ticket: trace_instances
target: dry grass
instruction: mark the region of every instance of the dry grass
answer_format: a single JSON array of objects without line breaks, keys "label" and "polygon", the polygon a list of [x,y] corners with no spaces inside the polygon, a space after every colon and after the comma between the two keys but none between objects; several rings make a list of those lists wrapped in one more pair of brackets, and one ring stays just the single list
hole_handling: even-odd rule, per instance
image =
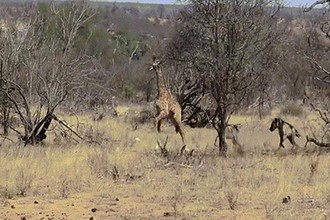
[{"label": "dry grass", "polygon": [[[257,117],[236,115],[231,118],[231,123],[242,123],[239,140],[243,145],[244,154],[238,154],[236,150],[230,147],[226,158],[217,156],[217,151],[214,147],[215,132],[210,129],[193,129],[186,127],[188,148],[195,149],[195,158],[202,158],[203,164],[198,165],[179,158],[170,166],[166,166],[166,160],[156,148],[158,139],[163,143],[169,135],[167,149],[175,155],[181,148],[180,136],[176,135],[172,126],[165,125],[162,133],[157,135],[152,124],[143,124],[136,130],[132,130],[125,117],[111,119],[107,116],[95,122],[90,115],[79,115],[79,127],[76,117],[62,115],[70,125],[95,141],[77,143],[64,139],[58,141],[52,131],[43,146],[29,147],[14,146],[4,142],[0,150],[0,219],[19,219],[23,217],[30,219],[52,218],[57,219],[88,219],[92,216],[96,219],[307,219],[326,219],[330,217],[330,164],[329,155],[325,152],[320,153],[313,145],[303,149],[305,139],[300,138],[298,143],[302,147],[294,154],[289,145],[277,152],[278,140],[277,133],[271,133],[268,129],[271,117],[258,121]],[[298,117],[289,116],[285,118],[297,127],[304,137],[307,130],[307,120],[315,120],[314,115],[308,115],[303,122]],[[283,197],[291,196],[291,202],[282,203]]]}]

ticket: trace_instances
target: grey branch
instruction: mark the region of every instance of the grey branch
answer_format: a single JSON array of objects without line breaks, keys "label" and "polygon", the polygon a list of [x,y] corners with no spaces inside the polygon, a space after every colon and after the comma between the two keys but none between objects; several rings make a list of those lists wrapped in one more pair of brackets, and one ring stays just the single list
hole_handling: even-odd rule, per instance
[{"label": "grey branch", "polygon": [[323,121],[327,124],[328,124],[330,123],[330,119],[328,117],[327,112],[323,112],[323,114],[321,110],[316,108],[311,102],[310,105],[314,111],[316,111],[320,116]]},{"label": "grey branch", "polygon": [[306,137],[306,142],[305,146],[310,142],[311,142],[320,147],[329,148],[330,148],[330,143],[327,143],[319,141],[313,138],[311,138],[307,136]]},{"label": "grey branch", "polygon": [[310,7],[304,9],[304,12],[308,12],[314,8],[316,6],[321,4],[330,3],[330,0],[317,0],[319,1],[315,1],[311,6],[310,4]]},{"label": "grey branch", "polygon": [[311,57],[306,54],[305,53],[305,57],[315,66],[315,68],[323,72],[324,74],[324,76],[320,78],[321,77],[312,77],[315,79],[319,81],[324,82],[328,84],[330,84],[330,80],[328,80],[330,77],[330,71],[324,68],[318,61]]}]

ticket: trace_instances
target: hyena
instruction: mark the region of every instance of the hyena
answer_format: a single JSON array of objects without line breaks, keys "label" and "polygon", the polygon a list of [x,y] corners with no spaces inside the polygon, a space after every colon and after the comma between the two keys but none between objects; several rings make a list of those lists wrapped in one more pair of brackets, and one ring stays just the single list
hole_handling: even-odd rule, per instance
[{"label": "hyena", "polygon": [[289,123],[285,121],[280,118],[274,118],[269,129],[271,131],[278,129],[280,139],[279,148],[283,147],[283,148],[285,147],[283,143],[287,138],[293,146],[293,147],[298,146],[296,142],[295,141],[295,137],[300,137],[300,135],[296,128],[295,127]]}]

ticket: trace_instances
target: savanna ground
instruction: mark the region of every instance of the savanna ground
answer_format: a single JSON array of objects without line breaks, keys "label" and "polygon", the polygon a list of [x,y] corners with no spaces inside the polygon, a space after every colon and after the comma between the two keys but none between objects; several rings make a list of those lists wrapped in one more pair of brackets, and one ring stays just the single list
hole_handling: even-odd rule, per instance
[{"label": "savanna ground", "polygon": [[[4,140],[0,149],[0,219],[328,219],[330,215],[330,162],[328,153],[310,145],[304,148],[305,136],[308,131],[308,123],[318,124],[317,115],[305,110],[298,117],[288,116],[282,118],[295,125],[302,135],[298,140],[300,148],[294,152],[286,141],[286,148],[277,151],[279,140],[277,132],[269,132],[271,118],[280,113],[274,109],[270,115],[261,120],[252,114],[248,115],[233,115],[230,123],[242,123],[239,137],[244,153],[233,148],[230,141],[227,157],[219,157],[214,146],[215,132],[212,128],[195,129],[184,127],[187,134],[187,147],[195,150],[192,156],[186,160],[173,158],[174,163],[168,164],[157,148],[157,138],[163,144],[168,135],[169,139],[167,146],[172,155],[179,151],[182,145],[179,135],[175,134],[173,127],[168,124],[164,124],[163,132],[157,136],[152,122],[137,126],[136,130],[127,115],[112,119],[106,115],[102,120],[94,121],[91,113],[71,116],[67,114],[57,114],[73,128],[90,140],[77,143],[71,139],[60,136],[54,137],[54,131],[48,131],[48,137],[43,145],[22,147]],[[291,202],[282,203],[283,197],[291,196]]]}]

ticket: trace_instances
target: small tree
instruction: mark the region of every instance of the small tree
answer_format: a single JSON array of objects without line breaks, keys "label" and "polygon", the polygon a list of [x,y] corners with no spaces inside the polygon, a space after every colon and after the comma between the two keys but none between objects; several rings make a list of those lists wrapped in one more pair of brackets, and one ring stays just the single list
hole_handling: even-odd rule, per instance
[{"label": "small tree", "polygon": [[262,88],[267,79],[267,68],[272,68],[275,62],[272,50],[278,42],[279,35],[276,32],[276,15],[278,8],[269,4],[273,1],[233,0],[190,0],[192,4],[186,7],[180,14],[179,23],[175,37],[179,39],[169,46],[169,50],[176,51],[172,55],[171,59],[181,62],[189,62],[194,68],[198,76],[205,84],[216,104],[216,110],[213,121],[213,126],[217,131],[219,138],[219,150],[220,154],[225,154],[227,150],[225,135],[227,124],[231,114],[255,91]]},{"label": "small tree", "polygon": [[[308,136],[306,138],[306,143],[311,142],[318,146],[323,147],[330,147],[330,116],[329,106],[330,102],[326,101],[329,97],[330,92],[329,88],[330,82],[330,68],[327,57],[329,51],[330,35],[330,23],[329,14],[327,13],[323,15],[318,28],[312,28],[308,35],[307,41],[309,46],[308,50],[304,52],[306,58],[310,63],[314,71],[314,75],[312,78],[325,95],[325,101],[322,100],[322,104],[319,105],[325,110],[315,107],[313,103],[310,104],[313,110],[317,112],[320,118],[323,122],[323,124],[319,126],[318,133],[314,132],[312,133],[312,137]],[[305,9],[305,12],[308,12],[318,5],[322,5],[330,2],[329,0],[325,0],[321,1],[316,1],[309,7]]]},{"label": "small tree", "polygon": [[79,84],[82,75],[80,73],[86,64],[84,57],[84,53],[80,51],[75,51],[75,41],[79,28],[94,15],[92,10],[87,4],[82,1],[76,1],[57,5],[42,5],[27,14],[24,20],[29,22],[24,24],[24,29],[19,29],[13,24],[12,30],[2,34],[0,39],[3,45],[0,57],[3,64],[1,79],[1,90],[19,118],[24,128],[23,134],[19,129],[11,128],[19,133],[25,144],[34,144],[38,143],[46,138],[46,132],[52,120],[57,119],[54,115],[54,111]]}]

